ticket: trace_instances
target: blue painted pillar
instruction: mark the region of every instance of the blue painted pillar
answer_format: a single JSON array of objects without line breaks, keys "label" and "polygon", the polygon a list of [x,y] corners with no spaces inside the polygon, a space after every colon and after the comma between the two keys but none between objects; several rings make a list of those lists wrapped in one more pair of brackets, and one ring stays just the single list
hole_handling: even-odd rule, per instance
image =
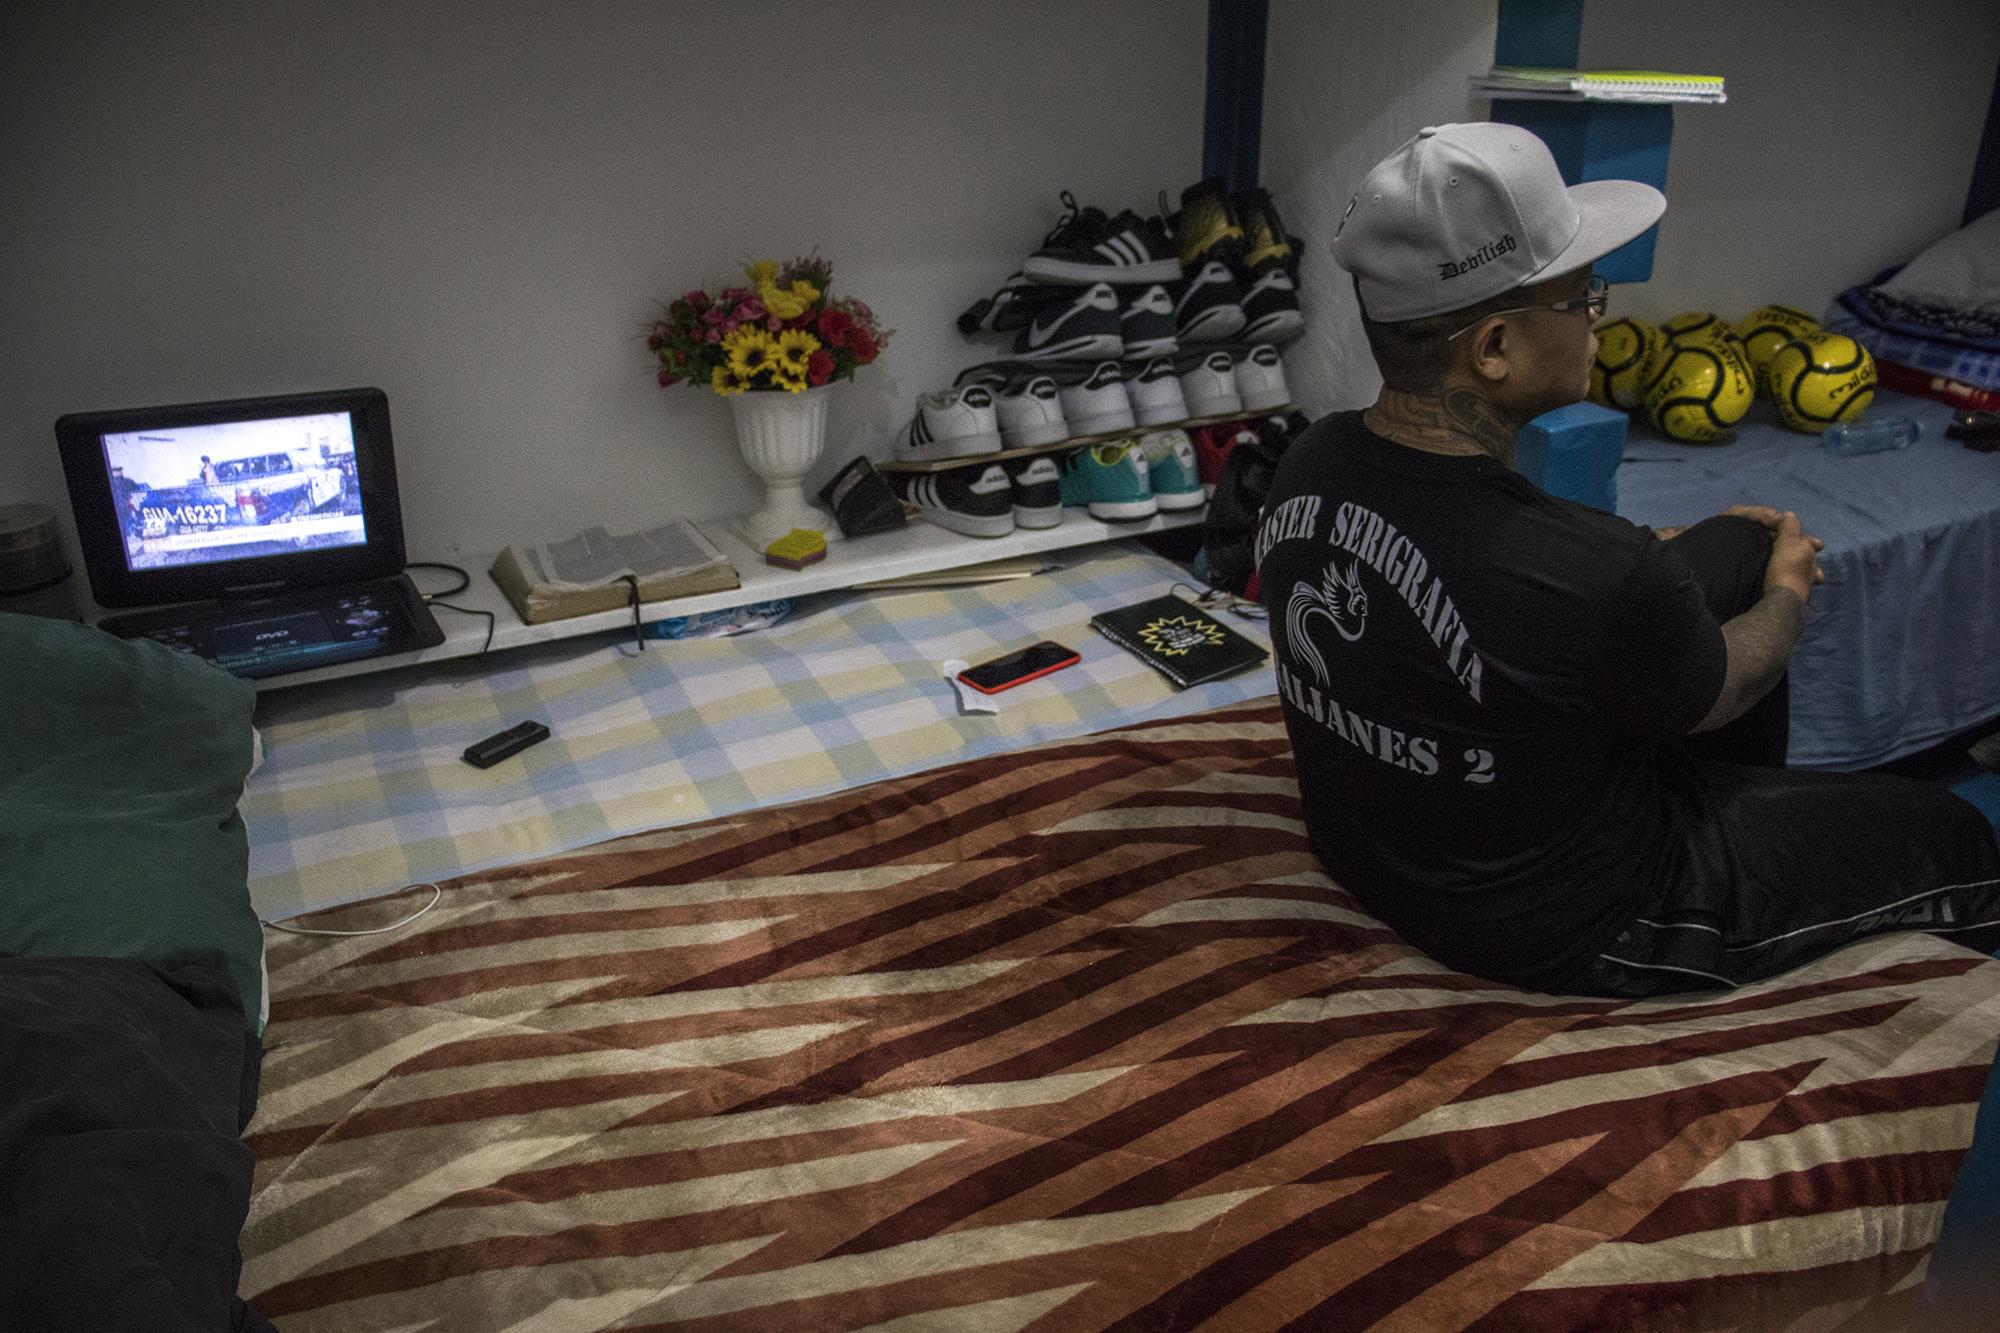
[{"label": "blue painted pillar", "polygon": [[1258,181],[1268,0],[1209,0],[1205,115],[1202,177],[1222,179],[1225,190],[1234,191],[1254,186]]}]

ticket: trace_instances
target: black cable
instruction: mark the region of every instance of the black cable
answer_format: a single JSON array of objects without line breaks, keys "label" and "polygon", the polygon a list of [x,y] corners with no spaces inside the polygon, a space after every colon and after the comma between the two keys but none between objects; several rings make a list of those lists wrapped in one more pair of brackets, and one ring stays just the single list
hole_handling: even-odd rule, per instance
[{"label": "black cable", "polygon": [[500,616],[476,606],[459,606],[453,602],[445,602],[436,596],[426,596],[423,603],[427,606],[443,606],[448,610],[454,610],[463,616],[486,616],[486,642],[480,643],[480,651],[474,660],[481,660],[494,644],[494,626],[500,622]]},{"label": "black cable", "polygon": [[406,564],[405,569],[438,569],[457,575],[460,581],[452,587],[432,593],[424,593],[419,589],[420,596],[428,603],[438,598],[453,596],[470,587],[471,577],[465,569],[455,565],[438,562],[411,562]]},{"label": "black cable", "polygon": [[[638,580],[635,575],[626,574],[619,577],[628,587],[634,639],[637,646],[636,652],[643,653],[646,649],[641,616],[641,604]],[[623,655],[636,655],[620,645],[618,651]]]}]

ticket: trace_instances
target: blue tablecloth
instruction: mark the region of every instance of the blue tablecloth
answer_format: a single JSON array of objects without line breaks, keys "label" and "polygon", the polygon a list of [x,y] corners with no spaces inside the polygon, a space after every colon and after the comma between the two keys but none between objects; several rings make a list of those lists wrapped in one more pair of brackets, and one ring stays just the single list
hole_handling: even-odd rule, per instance
[{"label": "blue tablecloth", "polygon": [[2000,715],[2000,453],[1977,453],[1943,437],[1952,410],[1927,400],[1880,393],[1869,415],[1906,415],[1923,423],[1923,436],[1905,450],[1852,457],[1832,456],[1813,437],[1785,431],[1761,402],[1727,445],[1680,445],[1635,423],[1616,480],[1620,515],[1648,526],[1685,525],[1741,502],[1797,511],[1808,530],[1824,539],[1825,584],[1813,596],[1806,630],[1792,661],[1791,764],[1802,767],[1854,770],[1912,753]]}]

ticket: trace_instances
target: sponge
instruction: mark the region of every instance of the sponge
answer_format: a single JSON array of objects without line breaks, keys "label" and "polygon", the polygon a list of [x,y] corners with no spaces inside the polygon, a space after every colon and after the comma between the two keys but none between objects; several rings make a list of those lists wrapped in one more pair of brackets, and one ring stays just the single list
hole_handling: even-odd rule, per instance
[{"label": "sponge", "polygon": [[796,570],[825,558],[828,552],[823,533],[817,530],[795,528],[766,547],[764,554],[765,562],[771,565]]}]

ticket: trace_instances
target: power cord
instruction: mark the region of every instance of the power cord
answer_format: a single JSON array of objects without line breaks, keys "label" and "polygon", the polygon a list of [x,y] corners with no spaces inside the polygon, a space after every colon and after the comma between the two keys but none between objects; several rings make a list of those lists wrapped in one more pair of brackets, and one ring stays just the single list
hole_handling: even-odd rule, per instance
[{"label": "power cord", "polygon": [[278,922],[260,919],[260,926],[298,935],[352,937],[385,934],[405,928],[419,919],[433,909],[441,899],[442,889],[434,883],[409,886],[415,888],[429,887],[434,895],[423,907],[389,926],[364,930],[343,930],[294,927]]},{"label": "power cord", "polygon": [[426,605],[439,607],[468,615],[484,616],[486,622],[486,633],[482,647],[475,660],[482,660],[490,650],[497,625],[497,615],[489,610],[466,607],[442,600],[470,588],[471,575],[461,567],[443,562],[409,562],[405,569],[430,569],[441,570],[457,576],[459,583],[441,591],[426,593],[419,589],[420,598]]}]

